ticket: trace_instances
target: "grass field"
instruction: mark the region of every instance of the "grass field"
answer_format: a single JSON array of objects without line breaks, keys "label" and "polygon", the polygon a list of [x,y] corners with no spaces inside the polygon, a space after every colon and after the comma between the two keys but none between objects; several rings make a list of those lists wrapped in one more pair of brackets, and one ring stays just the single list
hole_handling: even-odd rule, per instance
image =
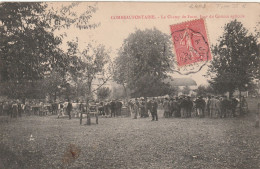
[{"label": "grass field", "polygon": [[174,118],[168,119],[162,118],[162,111],[159,112],[159,121],[153,121],[149,118],[144,118],[135,120],[129,117],[104,118],[100,118],[98,125],[94,124],[94,118],[91,126],[79,125],[79,119],[74,118],[70,120],[63,118],[58,119],[54,116],[39,117],[37,116],[24,117],[14,120],[9,123],[0,123],[0,168],[5,169],[12,168],[27,169],[74,168],[72,169],[85,168],[101,169],[110,168],[152,168],[157,169],[178,168],[208,168],[213,169],[228,168],[250,168],[255,169],[260,168],[260,129],[254,128],[254,123],[253,108],[248,116],[241,118],[213,119],[205,118],[201,119],[197,118],[184,119]]}]

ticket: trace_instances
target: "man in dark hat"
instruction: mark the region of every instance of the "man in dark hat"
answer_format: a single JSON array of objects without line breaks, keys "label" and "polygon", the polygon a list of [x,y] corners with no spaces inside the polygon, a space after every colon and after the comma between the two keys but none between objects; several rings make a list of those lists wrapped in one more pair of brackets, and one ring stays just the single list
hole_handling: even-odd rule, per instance
[{"label": "man in dark hat", "polygon": [[156,120],[157,122],[158,120],[158,116],[157,112],[158,104],[156,100],[155,99],[154,97],[151,101],[151,107],[152,121]]},{"label": "man in dark hat", "polygon": [[195,104],[197,115],[200,117],[204,117],[204,109],[206,104],[205,101],[204,101],[202,96],[199,96],[197,100],[196,98]]},{"label": "man in dark hat", "polygon": [[122,107],[123,105],[121,101],[119,100],[118,100],[115,102],[116,106],[116,112],[117,116],[121,116]]},{"label": "man in dark hat", "polygon": [[111,112],[111,117],[115,116],[113,117],[115,117],[116,111],[116,104],[114,100],[112,100],[110,104]]},{"label": "man in dark hat", "polygon": [[70,100],[68,100],[67,110],[69,117],[70,120],[71,118],[71,114],[72,108],[72,104]]},{"label": "man in dark hat", "polygon": [[228,113],[226,112],[228,112],[229,102],[227,98],[227,96],[222,96],[221,105],[220,119],[221,118],[225,118],[226,117]]}]

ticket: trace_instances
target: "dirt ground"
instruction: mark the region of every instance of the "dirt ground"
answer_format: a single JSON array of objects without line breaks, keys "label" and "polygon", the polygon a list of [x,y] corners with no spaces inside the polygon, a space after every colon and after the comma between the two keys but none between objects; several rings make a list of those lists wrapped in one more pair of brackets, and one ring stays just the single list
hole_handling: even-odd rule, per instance
[{"label": "dirt ground", "polygon": [[151,118],[133,119],[129,117],[104,118],[100,118],[97,126],[93,117],[91,126],[79,125],[79,119],[74,118],[70,120],[63,118],[58,119],[54,116],[39,117],[35,116],[23,117],[19,119],[15,119],[8,123],[1,122],[0,135],[0,169],[16,168],[23,169],[31,169],[70,168],[77,169],[82,168],[86,169],[91,168],[95,169],[116,168],[144,168],[161,169],[174,168],[178,169],[185,168],[207,168],[212,169],[229,168],[248,168],[255,169],[260,168],[260,129],[254,128],[254,116],[252,111],[247,117],[220,119],[198,118],[181,119],[177,118],[166,119],[162,117],[162,110],[159,113],[159,121],[151,121]]}]

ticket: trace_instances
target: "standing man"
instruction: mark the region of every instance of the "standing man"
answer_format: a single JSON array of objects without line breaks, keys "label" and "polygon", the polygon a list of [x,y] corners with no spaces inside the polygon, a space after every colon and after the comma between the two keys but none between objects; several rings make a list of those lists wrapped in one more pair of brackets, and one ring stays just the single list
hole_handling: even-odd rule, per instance
[{"label": "standing man", "polygon": [[121,101],[119,100],[117,100],[116,103],[116,111],[118,116],[121,116],[122,106],[123,105]]},{"label": "standing man", "polygon": [[12,115],[11,113],[11,118],[16,118],[18,113],[18,104],[14,101],[12,105],[12,113],[11,111]]},{"label": "standing man", "polygon": [[71,115],[72,107],[72,102],[71,104],[70,100],[68,100],[67,110],[69,117],[69,119],[71,119]]},{"label": "standing man", "polygon": [[235,117],[236,117],[236,108],[238,104],[238,102],[236,98],[232,97],[231,100],[231,106],[232,116]]},{"label": "standing man", "polygon": [[228,110],[229,102],[227,99],[227,96],[223,96],[223,98],[221,102],[221,109],[220,118],[225,118],[227,115]]},{"label": "standing man", "polygon": [[209,104],[209,114],[210,118],[215,117],[216,111],[216,100],[213,95],[212,97],[211,95],[211,98]]},{"label": "standing man", "polygon": [[193,103],[190,97],[191,96],[187,96],[187,117],[191,117],[191,115],[193,107]]},{"label": "standing man", "polygon": [[149,99],[149,101],[147,101],[147,110],[146,110],[149,117],[148,111],[149,113],[149,110],[152,116],[152,109],[151,111],[152,107],[152,102],[154,101]]},{"label": "standing man", "polygon": [[145,102],[143,98],[140,104],[140,116],[142,117],[146,117],[145,112]]},{"label": "standing man", "polygon": [[111,117],[115,116],[113,117],[115,117],[116,111],[116,104],[114,100],[112,100],[111,104],[110,102],[111,113]]},{"label": "standing man", "polygon": [[156,120],[157,122],[158,120],[158,113],[157,115],[158,104],[155,99],[154,97],[153,100],[151,102],[151,110],[150,108],[152,116],[152,121]]},{"label": "standing man", "polygon": [[197,100],[196,98],[195,104],[196,106],[196,110],[198,117],[204,117],[204,108],[206,103],[205,102],[202,96],[199,96]]},{"label": "standing man", "polygon": [[165,98],[165,101],[163,103],[164,113],[164,117],[167,118],[169,117],[170,111],[170,105],[168,99],[169,98]]},{"label": "standing man", "polygon": [[210,116],[211,115],[210,110],[211,100],[211,96],[209,95],[207,99],[206,107],[207,111],[206,109],[207,113],[207,116]]},{"label": "standing man", "polygon": [[172,117],[173,115],[173,111],[174,107],[173,98],[170,98],[169,105],[170,109],[169,113],[169,117]]},{"label": "standing man", "polygon": [[139,103],[136,97],[134,105],[134,119],[137,119],[137,117],[139,109]]},{"label": "standing man", "polygon": [[130,100],[128,103],[129,108],[130,110],[130,114],[132,114],[134,109],[134,103]]}]

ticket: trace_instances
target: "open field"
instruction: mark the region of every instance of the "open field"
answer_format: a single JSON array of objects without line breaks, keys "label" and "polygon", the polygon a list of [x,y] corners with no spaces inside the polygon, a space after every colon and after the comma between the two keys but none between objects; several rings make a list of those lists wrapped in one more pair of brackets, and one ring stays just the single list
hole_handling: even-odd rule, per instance
[{"label": "open field", "polygon": [[[153,121],[149,118],[138,119],[115,117],[117,118],[100,118],[98,125],[94,124],[94,118],[91,126],[79,125],[79,119],[68,120],[67,118],[62,118],[58,119],[54,116],[41,117],[33,116],[15,119],[9,123],[1,123],[0,134],[0,168],[38,169],[43,168],[95,168],[146,168],[162,169],[169,168],[208,168],[212,169],[229,168],[260,168],[260,129],[254,128],[254,119],[252,114],[242,118],[212,119],[206,118],[202,119],[198,118],[183,119],[175,118],[168,119],[162,118],[162,111],[159,111],[159,121]],[[33,136],[30,141],[31,134]]]}]

